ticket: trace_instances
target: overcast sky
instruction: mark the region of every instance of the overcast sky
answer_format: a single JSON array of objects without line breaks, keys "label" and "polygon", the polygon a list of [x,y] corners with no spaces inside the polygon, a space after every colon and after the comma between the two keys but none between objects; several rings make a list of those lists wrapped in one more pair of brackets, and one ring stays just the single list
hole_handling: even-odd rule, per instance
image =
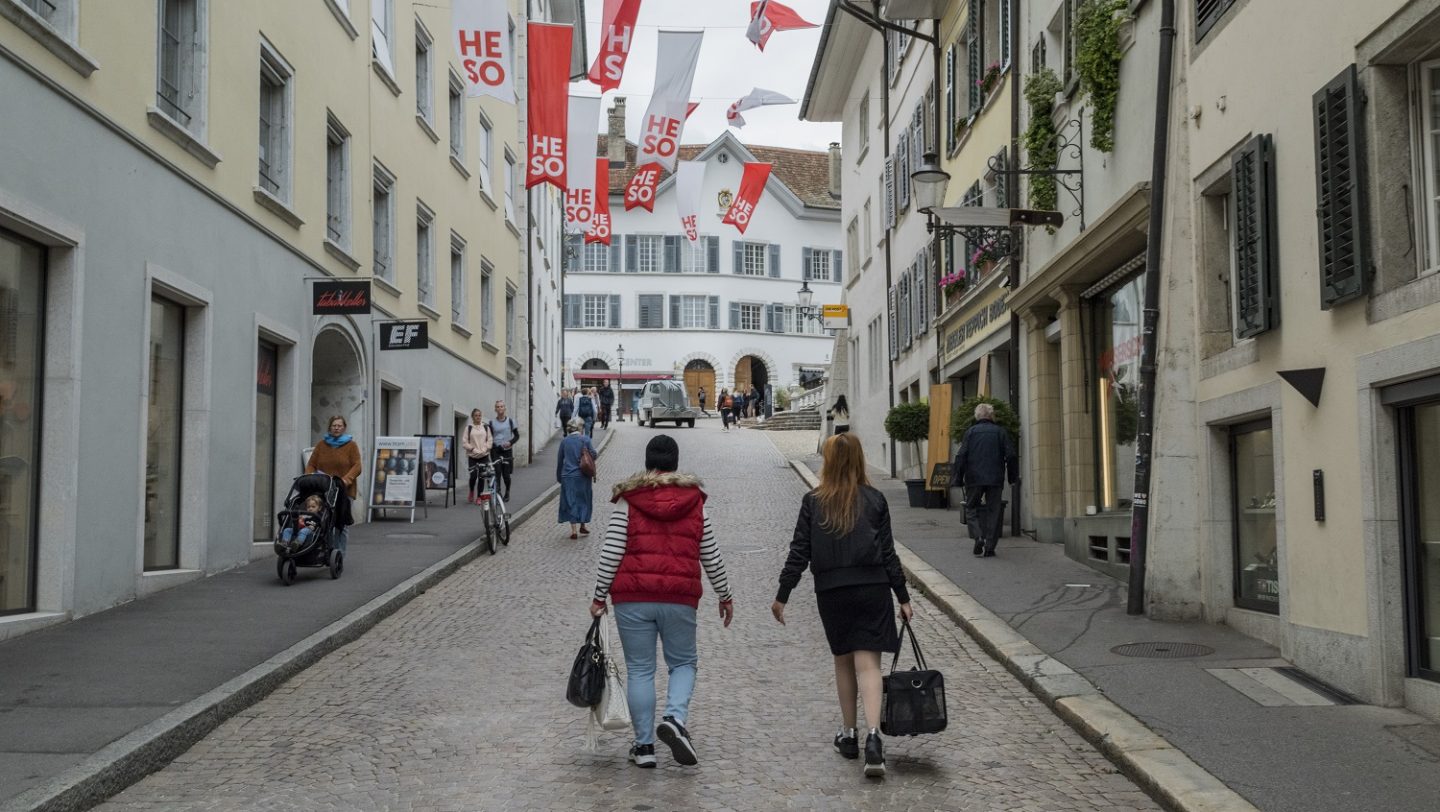
[{"label": "overcast sky", "polygon": [[[605,94],[604,107],[607,112],[617,95],[627,97],[627,138],[635,140],[654,85],[658,29],[687,30],[706,29],[692,96],[701,106],[687,123],[683,143],[709,143],[726,129],[725,113],[729,106],[756,87],[776,91],[797,100],[797,104],[760,108],[744,113],[748,126],[733,131],[744,144],[820,149],[839,139],[840,125],[803,122],[797,118],[822,28],[774,32],[763,54],[745,38],[751,0],[642,0],[636,41],[632,45],[621,89]],[[604,0],[587,0],[588,43],[591,60],[599,48]],[[817,26],[823,24],[829,0],[787,0],[787,4]]]}]

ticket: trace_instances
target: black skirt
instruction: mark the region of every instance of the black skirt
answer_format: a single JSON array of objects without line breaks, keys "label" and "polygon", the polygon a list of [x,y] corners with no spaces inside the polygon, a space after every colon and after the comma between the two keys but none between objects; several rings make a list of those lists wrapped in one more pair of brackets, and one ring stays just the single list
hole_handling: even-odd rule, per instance
[{"label": "black skirt", "polygon": [[895,617],[896,613],[890,587],[884,584],[870,584],[828,590],[817,593],[816,598],[820,616],[832,654],[837,656],[857,651],[875,651],[894,654],[898,651],[900,643]]}]

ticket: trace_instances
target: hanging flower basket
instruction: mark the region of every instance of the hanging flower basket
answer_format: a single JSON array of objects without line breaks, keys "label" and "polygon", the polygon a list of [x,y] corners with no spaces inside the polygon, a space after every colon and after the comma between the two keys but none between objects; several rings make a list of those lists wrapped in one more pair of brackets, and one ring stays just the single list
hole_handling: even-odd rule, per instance
[{"label": "hanging flower basket", "polygon": [[939,281],[939,286],[946,296],[957,296],[963,293],[967,286],[967,279],[963,269],[944,276]]}]

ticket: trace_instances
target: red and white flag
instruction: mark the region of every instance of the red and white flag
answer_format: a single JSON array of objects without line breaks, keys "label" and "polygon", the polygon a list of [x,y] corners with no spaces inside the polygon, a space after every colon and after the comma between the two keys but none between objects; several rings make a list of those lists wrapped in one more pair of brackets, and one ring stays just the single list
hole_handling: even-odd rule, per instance
[{"label": "red and white flag", "polygon": [[819,27],[815,24],[806,21],[792,8],[770,0],[760,0],[751,4],[751,22],[747,30],[747,38],[763,51],[771,35],[776,31],[794,30]]},{"label": "red and white flag", "polygon": [[764,106],[795,104],[795,100],[776,92],[755,87],[750,94],[731,105],[727,112],[727,120],[730,126],[741,128],[747,124],[741,112]]},{"label": "red and white flag", "polygon": [[509,68],[514,62],[509,34],[509,18],[507,0],[453,0],[452,24],[468,97],[490,96],[511,104],[515,103],[514,81]]},{"label": "red and white flag", "polygon": [[659,163],[664,169],[673,170],[676,162],[684,126],[690,107],[690,95],[703,39],[703,32],[660,31],[659,46],[654,92],[642,122],[641,137],[636,163],[642,167],[652,163]]},{"label": "red and white flag", "polygon": [[649,212],[653,212],[657,188],[664,170],[660,163],[650,163],[639,168],[627,186],[624,197],[625,211],[637,208],[642,208]]},{"label": "red and white flag", "polygon": [[700,236],[698,224],[700,211],[703,201],[704,182],[707,164],[699,161],[679,161],[675,177],[676,203],[684,234],[689,241],[696,242]]},{"label": "red and white flag", "polygon": [[609,246],[612,240],[611,217],[609,199],[609,163],[607,157],[598,157],[595,163],[595,211],[590,229],[585,233],[584,244],[599,243]]},{"label": "red and white flag", "polygon": [[726,224],[734,225],[743,235],[753,217],[767,184],[773,165],[768,163],[745,163],[739,191],[722,222]]},{"label": "red and white flag", "polygon": [[597,97],[571,96],[568,103],[566,184],[566,223],[576,231],[583,232],[589,230],[595,210],[596,199],[595,166],[595,150],[598,140],[601,99]]},{"label": "red and white flag", "polygon": [[598,85],[602,93],[615,89],[620,86],[629,52],[634,38],[641,0],[605,0],[603,21],[601,29],[602,42],[594,64],[589,71],[589,80]]},{"label": "red and white flag", "polygon": [[555,186],[563,192],[567,191],[568,91],[573,29],[568,25],[528,23],[528,42],[529,93],[528,97],[529,131],[526,190],[545,183]]}]

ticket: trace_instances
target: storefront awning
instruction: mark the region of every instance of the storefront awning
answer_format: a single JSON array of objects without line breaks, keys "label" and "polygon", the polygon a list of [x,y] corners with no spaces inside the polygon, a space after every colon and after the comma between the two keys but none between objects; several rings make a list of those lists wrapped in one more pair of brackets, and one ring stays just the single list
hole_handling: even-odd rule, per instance
[{"label": "storefront awning", "polygon": [[575,371],[574,376],[577,380],[620,380],[634,382],[641,382],[653,380],[672,380],[677,376],[672,372],[657,373],[653,372],[633,372],[627,371],[621,374],[614,370],[602,370],[590,369]]}]

